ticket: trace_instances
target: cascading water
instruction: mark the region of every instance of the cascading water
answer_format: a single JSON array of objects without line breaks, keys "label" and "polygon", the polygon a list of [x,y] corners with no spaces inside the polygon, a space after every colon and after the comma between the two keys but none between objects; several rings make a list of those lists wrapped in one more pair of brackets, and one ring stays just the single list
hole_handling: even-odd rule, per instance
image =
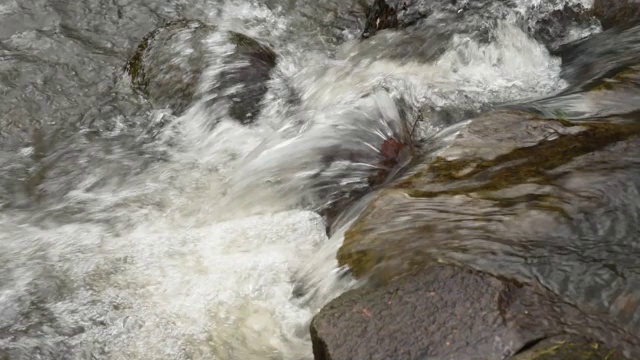
[{"label": "cascading water", "polygon": [[[563,89],[558,60],[523,30],[519,21],[569,2],[545,2],[500,8],[508,15],[496,20],[487,40],[465,32],[452,33],[433,46],[445,49],[432,61],[420,59],[424,39],[404,33],[382,33],[361,42],[357,20],[341,19],[335,28],[320,4],[233,2],[152,0],[135,5],[87,0],[71,6],[55,0],[31,0],[0,5],[0,41],[0,107],[4,115],[0,124],[0,356],[15,359],[297,359],[312,358],[307,325],[315,311],[354,283],[336,263],[335,254],[342,237],[338,228],[329,239],[320,212],[346,197],[364,195],[379,172],[389,175],[411,160],[411,138],[423,148],[445,146],[457,129],[447,127],[473,112],[497,103],[546,95]],[[181,116],[151,106],[132,91],[121,68],[130,49],[162,19],[193,18],[269,42],[279,58],[253,125],[240,125],[208,97],[195,97]],[[214,75],[227,68],[215,56],[230,51],[218,32],[203,40],[208,66],[198,80],[202,93],[216,87]],[[390,156],[382,146],[389,138],[405,145]],[[394,50],[397,43],[405,47],[401,56]],[[365,16],[355,4],[354,14]]]}]

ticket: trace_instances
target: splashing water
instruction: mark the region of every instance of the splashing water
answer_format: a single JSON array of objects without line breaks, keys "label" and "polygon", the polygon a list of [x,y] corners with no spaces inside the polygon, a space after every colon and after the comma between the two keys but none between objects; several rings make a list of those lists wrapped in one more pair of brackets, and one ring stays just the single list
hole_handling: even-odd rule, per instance
[{"label": "splashing water", "polygon": [[[0,8],[0,22],[30,17],[30,21],[3,32],[1,68],[11,70],[2,87],[32,89],[38,100],[19,98],[18,105],[2,102],[7,118],[2,121],[0,163],[0,357],[66,359],[151,359],[311,359],[307,325],[315,310],[353,284],[336,265],[335,253],[342,240],[340,229],[327,239],[325,222],[317,212],[351,195],[359,196],[371,189],[371,179],[383,171],[389,177],[409,161],[413,122],[428,109],[473,111],[501,102],[548,94],[566,86],[559,78],[559,61],[508,19],[492,30],[496,37],[486,44],[467,34],[455,34],[445,45],[446,51],[433,61],[423,62],[409,54],[404,60],[386,56],[383,51],[402,35],[383,32],[370,41],[357,42],[358,27],[295,30],[306,17],[282,4],[269,7],[252,3],[162,1],[116,6],[118,15],[101,32],[88,25],[101,25],[100,3],[88,1],[80,6],[90,15],[75,29],[65,19],[82,18],[55,1],[33,0],[27,10],[9,6]],[[122,66],[124,52],[152,28],[143,28],[130,35],[117,30],[118,26],[134,26],[133,18],[174,18],[187,15],[269,41],[280,58],[254,125],[243,126],[225,116],[220,108],[204,106],[205,99],[195,103],[179,118],[163,109],[152,109],[127,89],[126,81],[110,78]],[[447,144],[455,131],[427,116],[413,134],[414,141]],[[389,156],[383,144],[391,138],[407,146]],[[209,38],[210,54],[228,51],[218,38]],[[199,85],[202,89],[215,87],[214,78],[205,74]],[[337,31],[345,41],[340,46],[325,40]],[[211,60],[209,75],[220,71],[222,65]],[[43,21],[52,7],[59,14]],[[213,115],[220,120],[212,130],[209,125]],[[157,123],[169,123],[160,131],[153,130]],[[23,69],[11,57],[27,62]],[[297,101],[288,101],[292,88]],[[396,163],[385,163],[391,156]]]}]

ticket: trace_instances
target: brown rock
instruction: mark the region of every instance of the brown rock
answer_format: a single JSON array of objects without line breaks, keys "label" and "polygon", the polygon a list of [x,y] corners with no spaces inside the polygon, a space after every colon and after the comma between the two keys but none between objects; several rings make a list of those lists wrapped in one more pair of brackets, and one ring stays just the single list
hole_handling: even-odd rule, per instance
[{"label": "brown rock", "polygon": [[[505,360],[543,339],[559,332],[561,320],[569,310],[554,297],[542,295],[530,287],[453,266],[437,265],[377,288],[365,287],[347,292],[328,304],[312,321],[311,328],[314,356],[316,360],[388,359],[401,360],[423,359],[452,360]],[[588,317],[583,317],[577,312],[572,312],[578,322],[589,323]]]},{"label": "brown rock", "polygon": [[625,360],[619,351],[607,348],[600,343],[570,336],[557,336],[552,338],[546,339],[535,345],[530,349],[515,356],[512,360]]}]

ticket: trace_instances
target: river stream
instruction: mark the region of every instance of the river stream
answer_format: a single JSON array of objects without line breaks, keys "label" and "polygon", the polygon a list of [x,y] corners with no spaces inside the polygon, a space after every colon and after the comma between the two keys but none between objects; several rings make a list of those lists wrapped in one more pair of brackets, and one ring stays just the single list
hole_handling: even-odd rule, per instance
[{"label": "river stream", "polygon": [[[379,142],[390,136],[405,136],[417,109],[429,109],[434,116],[416,124],[414,137],[427,148],[445,145],[457,131],[454,124],[496,104],[551,95],[568,86],[560,77],[560,62],[522,26],[571,1],[497,1],[461,27],[441,30],[447,36],[427,38],[388,31],[360,42],[365,13],[357,1],[89,0],[3,0],[0,4],[0,258],[0,359],[312,359],[308,321],[323,305],[356,283],[334,259],[342,240],[340,230],[328,237],[322,211],[346,196],[364,190],[379,153]],[[196,99],[180,114],[155,105],[133,90],[124,66],[144,35],[165,23],[183,17],[248,35],[270,45],[279,58],[257,116],[250,127],[239,123],[203,99]],[[573,27],[564,42],[601,30],[595,25]],[[206,75],[222,65],[212,60],[197,85],[204,89],[216,80]],[[207,54],[216,54],[224,48],[214,36],[205,40]]]}]

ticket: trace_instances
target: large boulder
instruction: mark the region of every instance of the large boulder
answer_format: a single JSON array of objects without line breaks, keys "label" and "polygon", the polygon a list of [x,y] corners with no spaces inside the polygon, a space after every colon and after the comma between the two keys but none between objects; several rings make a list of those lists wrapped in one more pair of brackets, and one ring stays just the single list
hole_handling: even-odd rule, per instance
[{"label": "large boulder", "polygon": [[[423,359],[454,360],[557,359],[570,359],[565,357],[535,357],[541,351],[533,352],[527,349],[560,332],[568,316],[577,324],[589,326],[593,320],[550,295],[541,293],[529,286],[453,266],[436,265],[383,286],[373,287],[366,286],[346,293],[333,300],[313,319],[310,328],[315,360],[386,359],[404,360]],[[608,355],[610,360],[622,358],[619,352],[605,348],[597,342],[580,339],[568,354],[593,353],[592,343],[601,350],[595,353]],[[556,344],[545,344],[544,349],[549,353],[557,348]],[[604,360],[604,357],[575,357],[582,360],[593,359]]]},{"label": "large boulder", "polygon": [[604,30],[616,27],[623,28],[631,27],[636,25],[640,25],[640,0],[595,0],[593,6],[593,12],[600,21]]},{"label": "large boulder", "polygon": [[[560,47],[556,53],[563,57],[563,75],[571,85],[560,94],[519,104],[506,105],[449,128],[433,140],[441,139],[446,144],[426,152],[403,176],[356,203],[337,220],[334,229],[344,230],[344,241],[337,254],[338,262],[367,285],[344,294],[329,304],[314,318],[311,329],[316,359],[370,358],[499,359],[634,359],[640,357],[640,274],[635,264],[640,253],[637,247],[640,205],[640,109],[639,27],[617,28]],[[494,320],[504,291],[520,315]],[[574,334],[579,338],[554,343],[551,338],[559,334]],[[391,300],[404,291],[407,298]]]},{"label": "large boulder", "polygon": [[198,20],[178,20],[167,24],[151,32],[144,37],[127,63],[125,68],[131,79],[133,87],[147,96],[154,106],[161,107],[167,107],[178,113],[184,111],[192,102],[200,79],[205,66],[205,52],[203,41],[214,29]]},{"label": "large boulder", "polygon": [[134,88],[144,94],[155,107],[168,108],[178,115],[196,101],[203,101],[206,106],[221,105],[225,106],[225,113],[244,124],[252,122],[260,110],[260,104],[268,89],[267,83],[271,77],[271,70],[276,66],[277,56],[271,48],[244,34],[232,31],[223,30],[197,20],[177,20],[164,25],[145,36],[126,65],[126,71],[130,76]]},{"label": "large boulder", "polygon": [[[640,117],[628,113],[629,121],[620,123],[599,119],[576,123],[559,119],[543,119],[529,112],[503,109],[486,113],[464,124],[449,146],[425,157],[420,164],[386,188],[372,194],[359,215],[349,224],[337,256],[340,264],[348,267],[354,276],[377,284],[352,297],[352,302],[379,296],[378,289],[391,289],[410,282],[428,294],[431,287],[406,274],[432,272],[435,263],[457,264],[491,275],[507,283],[517,283],[541,291],[523,292],[522,298],[541,299],[530,311],[534,314],[551,314],[558,323],[537,322],[528,327],[533,334],[547,336],[547,329],[576,334],[622,349],[629,359],[640,357],[640,273],[635,265],[638,256],[637,239],[640,223],[634,220],[640,212]],[[476,307],[477,313],[486,314],[482,291],[494,291],[484,274],[480,285],[452,279],[459,275],[443,275],[443,283],[452,283],[452,290],[437,290],[444,298],[433,304],[427,296],[417,296],[388,317],[371,315],[379,324],[373,338],[411,349],[406,358],[421,358],[417,349],[436,349],[437,359],[464,358],[472,351],[461,344],[451,352],[441,345],[460,333],[461,329],[474,329],[476,319],[467,315]],[[530,339],[519,333],[501,332],[500,326],[486,319],[495,327],[487,327],[508,345],[495,349],[480,330],[465,334],[456,344],[471,343],[480,356],[487,352],[487,359],[496,354],[513,354]],[[321,314],[320,319],[334,318],[327,329],[345,328],[341,342],[325,342],[330,352],[349,344],[368,354],[398,351],[390,345],[388,350],[365,346],[364,333],[356,333],[351,324],[354,319],[335,314],[328,317]],[[387,328],[405,331],[392,320],[418,318],[423,314],[451,314],[438,331],[428,328],[419,336],[407,337],[402,341],[383,330]],[[566,304],[551,313],[545,302]],[[401,336],[417,332],[417,325],[410,325],[408,333],[400,332]]]},{"label": "large boulder", "polygon": [[[477,239],[484,239],[489,243],[503,243],[508,248],[515,238],[536,240],[543,235],[535,228],[523,227],[522,221],[549,221],[546,227],[555,237],[571,242],[576,235],[568,233],[566,227],[575,219],[551,215],[580,213],[600,204],[599,211],[611,210],[635,213],[640,205],[626,197],[622,203],[616,200],[623,194],[614,191],[619,183],[624,183],[631,196],[640,186],[640,160],[627,156],[640,149],[640,127],[636,124],[616,125],[605,123],[576,124],[559,120],[543,120],[532,114],[513,110],[498,110],[476,117],[460,131],[451,145],[426,159],[403,178],[377,193],[367,208],[347,231],[343,245],[338,253],[339,263],[349,265],[356,276],[367,274],[388,261],[396,271],[422,265],[429,258],[436,259],[439,251],[482,245]],[[585,198],[574,195],[586,191],[607,194],[599,199]],[[636,223],[624,223],[626,233],[637,231]],[[616,170],[603,173],[596,170],[607,166]],[[622,245],[631,246],[629,239],[621,238]],[[587,221],[606,221],[604,218],[589,219]],[[584,227],[585,235],[593,235]],[[579,229],[587,224],[576,223]],[[448,209],[459,209],[452,213]],[[602,181],[605,175],[609,181]],[[559,232],[551,232],[556,227]]]}]

